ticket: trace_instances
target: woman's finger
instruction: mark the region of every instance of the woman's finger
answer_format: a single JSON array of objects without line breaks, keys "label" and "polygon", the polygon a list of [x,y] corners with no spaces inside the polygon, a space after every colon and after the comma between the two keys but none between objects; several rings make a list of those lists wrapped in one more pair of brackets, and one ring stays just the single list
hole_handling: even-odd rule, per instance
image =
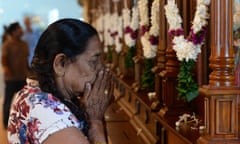
[{"label": "woman's finger", "polygon": [[101,87],[101,83],[103,78],[104,72],[104,70],[100,70],[100,72],[98,74],[93,86],[93,91],[94,91],[98,92]]},{"label": "woman's finger", "polygon": [[86,83],[86,84],[84,92],[84,101],[87,102],[90,96],[92,88],[91,89],[91,84],[90,83]]}]

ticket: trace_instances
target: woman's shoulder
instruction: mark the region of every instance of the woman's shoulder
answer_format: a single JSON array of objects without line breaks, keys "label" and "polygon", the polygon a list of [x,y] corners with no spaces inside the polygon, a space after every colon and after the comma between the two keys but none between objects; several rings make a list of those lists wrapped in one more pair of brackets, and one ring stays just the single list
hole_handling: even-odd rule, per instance
[{"label": "woman's shoulder", "polygon": [[47,105],[52,108],[51,104],[52,105],[56,106],[59,105],[64,105],[59,99],[52,94],[47,92],[42,91],[38,86],[35,86],[27,84],[28,85],[25,85],[23,89],[19,91],[16,95],[16,100],[15,104],[20,102],[21,104],[24,101],[33,108],[35,108],[37,106],[44,106],[42,107],[47,108]]},{"label": "woman's shoulder", "polygon": [[[13,105],[12,110],[10,116],[10,121],[9,126],[13,129],[11,133],[15,131],[15,129],[20,129],[24,125],[31,129],[31,128],[35,127],[34,131],[36,131],[33,135],[29,133],[30,136],[37,139],[36,140],[41,142],[45,140],[48,136],[56,132],[64,129],[70,127],[81,128],[80,122],[76,118],[65,104],[64,104],[57,98],[51,94],[46,92],[41,91],[40,88],[32,86],[26,85],[22,90],[17,93],[15,102]],[[16,120],[17,118],[18,122],[11,120]],[[21,124],[21,127],[18,125]],[[25,132],[28,133],[28,131]]]},{"label": "woman's shoulder", "polygon": [[65,112],[71,113],[69,109],[69,108],[56,97],[51,94],[52,93],[43,92],[39,87],[30,85],[25,85],[23,89],[22,89],[17,93],[16,94],[13,103],[13,110],[16,111],[21,111],[22,108],[27,109],[29,114],[33,115],[32,114],[36,113],[35,117],[36,116],[38,116],[38,113],[42,111],[48,112],[54,114],[64,114],[64,112],[67,113]]}]

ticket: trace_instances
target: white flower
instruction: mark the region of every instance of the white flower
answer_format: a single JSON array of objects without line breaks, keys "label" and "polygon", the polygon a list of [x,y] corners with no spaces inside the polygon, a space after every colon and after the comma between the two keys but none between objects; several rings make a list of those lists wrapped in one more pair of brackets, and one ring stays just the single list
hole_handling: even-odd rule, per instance
[{"label": "white flower", "polygon": [[115,50],[118,54],[119,53],[122,51],[122,44],[119,38],[116,38],[115,41]]},{"label": "white flower", "polygon": [[122,44],[121,40],[123,36],[123,20],[121,16],[118,16],[116,19],[116,28],[117,34],[115,38],[115,50],[118,54],[119,53],[122,51]]},{"label": "white flower", "polygon": [[140,25],[143,26],[148,26],[149,25],[148,12],[148,0],[139,0],[138,3],[139,12],[140,18]]},{"label": "white flower", "polygon": [[192,24],[193,24],[192,28],[193,28],[194,33],[196,33],[200,31],[205,24],[206,26],[206,22],[204,21],[199,17],[195,17]]},{"label": "white flower", "polygon": [[202,18],[205,19],[209,18],[209,16],[207,12],[208,11],[208,7],[205,5],[200,5],[196,7],[198,8],[197,9],[196,14],[197,16]]},{"label": "white flower", "polygon": [[182,42],[186,41],[183,35],[179,36],[175,36],[173,40],[173,43],[174,45],[179,44],[177,45],[182,44]]},{"label": "white flower", "polygon": [[132,47],[135,46],[136,42],[136,40],[132,39],[130,34],[125,34],[124,38],[125,40],[125,42],[128,47]]},{"label": "white flower", "polygon": [[139,12],[137,7],[133,7],[132,10],[132,16],[131,23],[131,27],[134,31],[138,29],[139,27]]},{"label": "white flower", "polygon": [[[173,41],[173,48],[176,52],[177,57],[179,61],[181,61],[185,59],[187,61],[191,59],[194,60],[196,60],[198,55],[201,51],[201,47],[202,43],[196,45],[191,41],[186,40],[184,37],[185,36],[174,36]],[[197,6],[191,29],[192,29],[194,34],[195,34],[202,30],[203,27],[207,25],[207,19],[209,18],[208,9],[208,5],[210,4],[210,0],[197,0]],[[182,20],[179,14],[179,11],[177,6],[175,3],[175,1],[168,1],[168,3],[165,7],[165,11],[167,20],[169,25],[169,31],[175,30],[182,29],[181,26]]]},{"label": "white flower", "polygon": [[112,27],[113,24],[111,23],[113,22],[108,20],[112,18],[112,15],[110,13],[106,13],[104,17],[104,45],[106,46],[110,46],[114,44],[114,40],[111,35],[111,31]]},{"label": "white flower", "polygon": [[124,8],[122,11],[123,20],[123,24],[124,28],[130,25],[130,21],[131,19],[130,14],[130,10],[128,8]]},{"label": "white flower", "polygon": [[[132,10],[132,18],[130,15],[130,10],[128,9],[124,9],[123,12],[123,21],[124,29],[128,27],[132,29],[133,31],[137,31],[139,27],[139,14],[138,9],[137,7],[133,7]],[[124,35],[124,39],[125,43],[128,47],[132,47],[135,46],[136,43],[136,39],[134,39],[131,37],[131,33],[125,33]]]},{"label": "white flower", "polygon": [[[158,45],[152,45],[150,41],[149,40],[150,36],[152,35],[156,37],[158,37],[159,33],[159,11],[160,13],[159,6],[159,0],[154,0],[151,7],[151,25],[150,30],[144,33],[144,34],[141,38],[141,42],[143,50],[143,56],[148,59],[148,58],[152,58],[156,57],[157,53],[157,51]],[[140,0],[140,4],[142,4],[143,2],[144,1]],[[146,5],[148,3],[144,3]],[[149,17],[147,16],[143,15],[146,17]],[[144,26],[148,26],[148,24]],[[144,2],[146,2],[145,0]]]},{"label": "white flower", "polygon": [[158,36],[159,34],[159,0],[154,0],[153,4],[152,2],[151,17],[151,22],[150,35]]},{"label": "white flower", "polygon": [[195,45],[191,42],[186,40],[184,37],[185,36],[176,36],[175,38],[174,36],[173,43],[174,43],[173,48],[176,52],[176,54],[178,58],[179,61],[182,61],[184,59],[187,61],[191,59],[195,60],[197,59],[197,55],[201,52],[201,45]]},{"label": "white flower", "polygon": [[209,14],[207,13],[208,9],[208,8],[205,4],[201,3],[200,2],[197,6],[197,11],[196,9],[195,16],[193,22],[192,28],[194,32],[195,33],[199,32],[202,28],[203,26],[207,25],[207,20],[205,20],[209,18]]},{"label": "white flower", "polygon": [[163,8],[165,8],[165,15],[166,13],[167,20],[170,25],[169,24],[170,28],[168,29],[175,30],[180,29],[181,27],[182,20],[179,14],[179,10],[178,10],[177,6],[174,1],[169,1],[167,5]]}]

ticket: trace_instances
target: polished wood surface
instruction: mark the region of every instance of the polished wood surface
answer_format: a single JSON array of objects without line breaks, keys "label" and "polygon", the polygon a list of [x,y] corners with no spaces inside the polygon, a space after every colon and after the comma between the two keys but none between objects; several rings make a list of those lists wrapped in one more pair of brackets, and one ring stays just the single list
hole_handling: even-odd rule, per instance
[{"label": "polished wood surface", "polygon": [[233,87],[235,86],[233,70],[234,68],[234,62],[233,41],[232,36],[233,34],[232,11],[233,0],[223,0],[221,1],[215,0],[211,2],[211,30],[212,28],[211,37],[211,48],[210,65],[209,65],[212,70],[211,74],[209,76],[209,85],[212,87]]},{"label": "polished wood surface", "polygon": [[131,124],[129,120],[130,119],[121,107],[115,102],[111,104],[107,111],[105,115],[106,127],[107,133],[109,140],[112,144],[144,144],[143,140],[137,134],[137,133]]}]

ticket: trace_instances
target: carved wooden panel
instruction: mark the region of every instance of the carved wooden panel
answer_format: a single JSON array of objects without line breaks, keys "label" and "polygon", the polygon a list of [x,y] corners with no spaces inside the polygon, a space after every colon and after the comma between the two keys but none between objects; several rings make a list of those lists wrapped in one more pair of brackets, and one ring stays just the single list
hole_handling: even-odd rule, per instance
[{"label": "carved wooden panel", "polygon": [[[237,97],[236,95],[230,95],[226,94],[228,95],[211,95],[205,99],[205,126],[207,127],[207,131],[212,138],[225,138],[226,136],[230,139],[231,138],[237,138],[238,136],[238,125],[239,125],[237,121],[238,114]],[[211,111],[206,111],[209,110]]]},{"label": "carved wooden panel", "polygon": [[216,134],[227,134],[234,135],[235,132],[236,134],[235,127],[236,116],[235,114],[237,109],[236,108],[236,97],[228,96],[224,97],[226,98],[219,99],[219,98],[215,100],[216,104],[216,117]]}]

